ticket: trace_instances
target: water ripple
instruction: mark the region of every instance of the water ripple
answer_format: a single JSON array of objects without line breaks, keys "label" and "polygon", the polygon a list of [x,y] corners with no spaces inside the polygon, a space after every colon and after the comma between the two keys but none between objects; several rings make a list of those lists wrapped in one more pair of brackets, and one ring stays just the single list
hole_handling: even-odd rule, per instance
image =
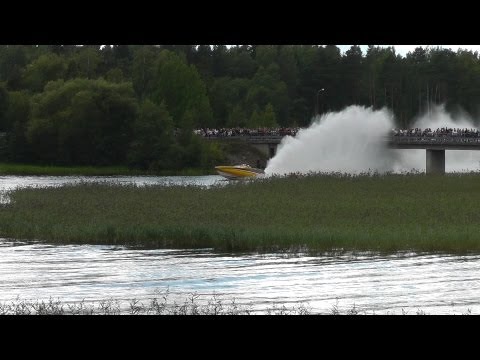
[{"label": "water ripple", "polygon": [[329,313],[333,307],[348,309],[354,306],[362,311],[381,313],[400,313],[404,310],[412,314],[419,309],[428,313],[462,313],[469,309],[474,313],[480,311],[480,276],[477,270],[480,264],[480,255],[461,255],[407,254],[383,256],[377,255],[334,255],[315,256],[301,255],[286,257],[281,254],[215,254],[210,251],[149,250],[115,246],[69,245],[54,246],[36,242],[19,242],[0,238],[0,303],[17,299],[38,299],[59,298],[65,301],[96,301],[108,298],[123,299],[148,299],[167,289],[175,296],[185,299],[188,294],[194,292],[207,295],[220,294],[226,298],[235,298],[238,304],[251,305],[259,311],[275,304],[291,304],[306,303],[316,312]]}]

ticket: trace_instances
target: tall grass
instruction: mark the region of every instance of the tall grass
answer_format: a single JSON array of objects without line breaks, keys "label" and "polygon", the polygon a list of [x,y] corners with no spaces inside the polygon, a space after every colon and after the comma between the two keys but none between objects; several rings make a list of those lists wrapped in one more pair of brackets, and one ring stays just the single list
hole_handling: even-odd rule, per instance
[{"label": "tall grass", "polygon": [[[186,294],[179,300],[172,299],[168,290],[153,295],[149,298],[141,300],[137,299],[121,300],[112,298],[96,301],[83,301],[68,302],[51,298],[47,300],[23,300],[19,298],[6,302],[0,302],[0,315],[142,315],[246,315],[395,315],[399,314],[406,315],[428,315],[427,311],[420,309],[412,309],[388,310],[381,313],[374,310],[366,310],[354,304],[340,307],[338,300],[331,307],[328,311],[319,311],[314,309],[307,303],[300,302],[294,305],[274,304],[263,310],[255,309],[253,304],[239,304],[235,298],[228,299],[224,296],[214,294],[208,297],[194,293]],[[453,307],[444,314],[452,314],[473,315],[472,309],[468,308],[462,312]]]},{"label": "tall grass", "polygon": [[143,187],[86,183],[55,188],[15,190],[10,196],[11,202],[0,209],[0,236],[19,239],[37,239],[60,243],[135,244],[165,248],[213,248],[220,251],[270,251],[281,250],[340,251],[349,250],[391,252],[402,250],[464,252],[480,250],[480,174],[469,174],[440,176],[412,175],[369,175],[353,176],[334,174],[275,178],[230,184],[224,187],[208,188],[174,186],[168,187],[157,186]]}]

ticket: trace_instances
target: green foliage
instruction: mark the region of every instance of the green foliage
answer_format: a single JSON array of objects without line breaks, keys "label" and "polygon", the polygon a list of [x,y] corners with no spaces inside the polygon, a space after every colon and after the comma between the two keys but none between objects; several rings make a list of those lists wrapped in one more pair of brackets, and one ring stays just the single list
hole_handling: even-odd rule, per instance
[{"label": "green foliage", "polygon": [[247,79],[234,78],[228,77],[223,77],[215,80],[213,82],[210,89],[210,94],[212,109],[214,116],[214,124],[218,127],[235,127],[245,123],[247,117],[246,113],[240,114],[241,111],[244,111],[246,95],[250,86],[251,81]]},{"label": "green foliage", "polygon": [[264,128],[262,127],[270,128],[274,128],[278,127],[276,120],[276,115],[272,104],[268,103],[265,107],[264,111],[260,112],[255,109],[252,114],[247,125],[250,128]]},{"label": "green foliage", "polygon": [[256,47],[256,54],[255,59],[259,66],[266,68],[267,67],[277,61],[278,55],[278,46],[276,45],[261,45]]},{"label": "green foliage", "polygon": [[26,87],[27,88],[34,92],[41,92],[47,82],[64,78],[67,68],[65,61],[65,59],[55,54],[51,53],[52,54],[46,54],[41,56],[26,67],[23,77],[23,81]]},{"label": "green foliage", "polygon": [[9,101],[7,110],[5,116],[6,124],[8,124],[8,144],[7,159],[11,161],[23,162],[31,158],[31,149],[26,137],[26,129],[31,117],[31,103],[30,98],[25,92],[11,92],[9,95]]},{"label": "green foliage", "polygon": [[135,51],[134,54],[132,66],[132,76],[133,86],[138,97],[142,100],[147,95],[151,94],[154,89],[156,72],[158,68],[158,51],[152,47],[143,46]]},{"label": "green foliage", "polygon": [[7,91],[5,87],[1,82],[0,85],[0,132],[4,132],[10,129],[10,124],[6,116],[6,113],[8,108],[9,100],[9,96]]},{"label": "green foliage", "polygon": [[177,55],[167,50],[160,52],[159,61],[159,65],[153,92],[153,98],[156,103],[165,102],[176,126],[181,127],[188,112],[194,116],[193,126],[197,127],[206,127],[212,125],[212,114],[204,83],[194,65],[189,65]]},{"label": "green foliage", "polygon": [[89,79],[96,78],[97,70],[101,62],[101,57],[98,51],[93,48],[89,47],[81,47],[78,51],[73,58],[75,62],[77,69],[77,77],[84,77]]},{"label": "green foliage", "polygon": [[276,121],[276,117],[274,109],[272,105],[273,104],[268,103],[265,108],[265,110],[263,116],[263,126],[269,128],[273,128],[278,127],[278,125]]},{"label": "green foliage", "polygon": [[205,143],[202,143],[202,149],[200,161],[201,167],[205,169],[211,169],[215,166],[222,162],[224,158],[224,153],[221,148],[220,144],[213,142],[209,142]]},{"label": "green foliage", "polygon": [[233,78],[251,78],[255,73],[258,67],[257,62],[253,59],[250,51],[248,47],[242,46],[235,46],[230,49],[229,53],[229,57],[227,73]]},{"label": "green foliage", "polygon": [[122,70],[118,68],[113,68],[115,69],[111,69],[106,73],[105,78],[107,81],[115,83],[119,83],[124,82],[124,76]]},{"label": "green foliage", "polygon": [[245,127],[247,124],[247,115],[245,111],[241,105],[237,103],[230,112],[228,116],[228,120],[227,121],[226,126],[230,128],[237,127]]},{"label": "green foliage", "polygon": [[247,123],[247,127],[253,129],[258,128],[262,126],[262,116],[259,112],[257,108],[255,108],[248,122]]},{"label": "green foliage", "polygon": [[128,162],[130,166],[145,169],[152,169],[156,170],[163,169],[168,169],[172,167],[171,156],[171,148],[174,141],[173,127],[173,123],[164,103],[157,105],[147,100],[141,104],[138,115],[133,126],[133,138],[128,155]]},{"label": "green foliage", "polygon": [[49,163],[65,163],[100,165],[120,164],[126,160],[126,154],[131,137],[131,127],[136,115],[136,100],[130,83],[115,84],[100,80],[75,79],[65,82],[61,81],[53,83],[34,99],[34,104],[32,120],[28,123],[27,137],[32,146],[37,161]]},{"label": "green foliage", "polygon": [[259,108],[264,108],[269,103],[275,107],[276,111],[276,115],[282,125],[286,125],[288,122],[288,114],[290,103],[286,84],[281,80],[280,67],[275,63],[271,63],[267,68],[261,67],[259,69],[252,80],[252,83],[248,91],[246,98],[246,103],[249,109],[253,112],[256,106]]},{"label": "green foliage", "polygon": [[10,90],[18,90],[22,87],[21,75],[24,68],[27,64],[27,59],[26,50],[24,46],[16,45],[10,46],[4,45],[0,47],[0,81],[6,81],[7,87]]}]

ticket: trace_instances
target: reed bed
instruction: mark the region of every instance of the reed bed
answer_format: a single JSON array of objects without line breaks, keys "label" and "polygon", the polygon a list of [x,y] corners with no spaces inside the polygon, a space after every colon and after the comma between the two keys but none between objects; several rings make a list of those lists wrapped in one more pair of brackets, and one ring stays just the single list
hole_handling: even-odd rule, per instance
[{"label": "reed bed", "polygon": [[[251,304],[238,304],[235,298],[228,298],[224,296],[215,294],[208,296],[195,293],[186,294],[183,300],[178,301],[172,298],[167,290],[147,299],[140,299],[121,300],[112,298],[94,301],[64,301],[50,297],[48,300],[27,300],[18,298],[12,301],[0,302],[0,315],[192,315],[196,316],[203,315],[233,315],[237,316],[252,315],[430,315],[426,311],[419,308],[390,310],[382,311],[366,310],[356,305],[339,305],[338,299],[328,310],[320,311],[313,309],[308,303],[300,302],[294,305],[274,304],[262,310],[257,309]],[[472,309],[468,308],[462,311],[453,307],[445,314],[473,315]]]},{"label": "reed bed", "polygon": [[440,176],[428,176],[421,174],[363,174],[356,176],[337,174],[323,174],[295,175],[243,182],[236,182],[220,187],[174,186],[157,186],[113,185],[98,183],[84,183],[53,188],[29,188],[16,190],[9,194],[10,202],[0,207],[0,236],[17,239],[43,240],[54,243],[124,244],[169,248],[212,248],[217,251],[365,251],[394,252],[399,251],[478,252],[480,248],[480,175],[475,173]]}]

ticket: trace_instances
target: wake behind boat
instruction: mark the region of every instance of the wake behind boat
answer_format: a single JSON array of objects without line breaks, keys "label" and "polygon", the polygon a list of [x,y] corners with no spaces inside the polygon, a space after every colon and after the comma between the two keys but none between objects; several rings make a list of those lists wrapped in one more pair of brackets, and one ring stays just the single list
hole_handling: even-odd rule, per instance
[{"label": "wake behind boat", "polygon": [[246,164],[230,166],[216,166],[215,169],[217,170],[218,174],[230,180],[235,180],[242,179],[253,178],[264,175],[264,170],[252,167]]}]

